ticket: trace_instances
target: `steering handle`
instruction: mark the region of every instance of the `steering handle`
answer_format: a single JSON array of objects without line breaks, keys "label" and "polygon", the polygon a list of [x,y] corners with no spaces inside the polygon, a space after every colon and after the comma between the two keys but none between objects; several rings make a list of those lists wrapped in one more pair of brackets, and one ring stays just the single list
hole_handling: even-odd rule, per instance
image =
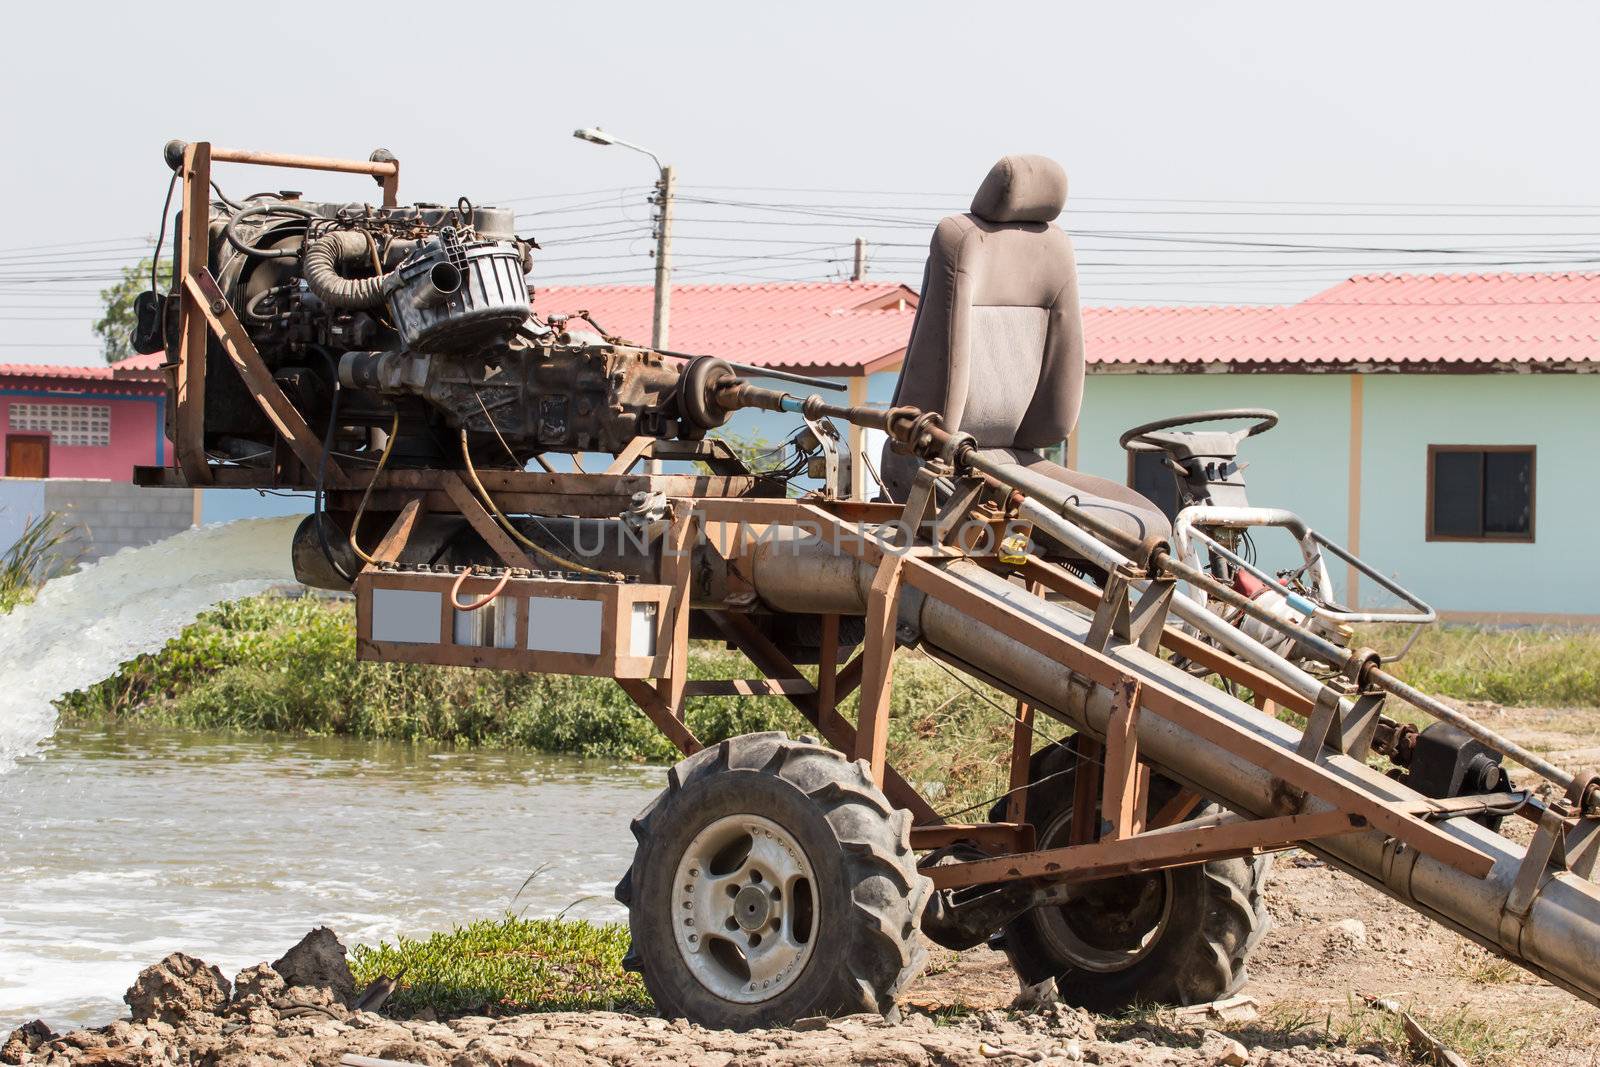
[{"label": "steering handle", "polygon": [[1255,423],[1238,435],[1240,440],[1265,432],[1273,428],[1279,421],[1277,413],[1268,409],[1216,409],[1165,418],[1142,424],[1123,433],[1119,439],[1119,445],[1129,452],[1153,452],[1166,450],[1160,443],[1148,438],[1157,432],[1202,423],[1240,419],[1256,419]]}]

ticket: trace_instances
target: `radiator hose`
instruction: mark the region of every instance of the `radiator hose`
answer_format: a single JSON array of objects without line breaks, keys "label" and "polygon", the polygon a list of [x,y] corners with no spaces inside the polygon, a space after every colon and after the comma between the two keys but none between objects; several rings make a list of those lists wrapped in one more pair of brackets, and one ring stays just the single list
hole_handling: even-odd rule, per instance
[{"label": "radiator hose", "polygon": [[360,278],[348,278],[340,273],[339,267],[373,267],[376,252],[365,234],[351,230],[335,230],[314,239],[305,246],[302,258],[303,277],[311,291],[324,302],[335,307],[356,310],[378,307],[383,303],[387,274]]}]

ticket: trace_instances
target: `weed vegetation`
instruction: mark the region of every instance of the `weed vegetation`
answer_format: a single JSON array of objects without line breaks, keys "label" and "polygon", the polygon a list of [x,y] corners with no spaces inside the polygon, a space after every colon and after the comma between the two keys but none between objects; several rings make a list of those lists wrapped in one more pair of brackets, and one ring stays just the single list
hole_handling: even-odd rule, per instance
[{"label": "weed vegetation", "polygon": [[39,518],[28,518],[18,539],[0,555],[0,615],[7,614],[19,605],[31,602],[45,581],[69,569],[76,562],[70,552],[71,528],[59,514],[51,512]]},{"label": "weed vegetation", "polygon": [[397,988],[384,1008],[386,1014],[410,1016],[427,1008],[444,1017],[465,1014],[501,1015],[532,1011],[577,1011],[598,1010],[648,1013],[654,1008],[639,976],[623,971],[621,963],[630,941],[625,925],[556,919],[525,920],[509,916],[496,920],[484,920],[419,939],[400,937],[393,943],[355,947],[349,960],[358,988],[382,976],[400,979]]},{"label": "weed vegetation", "polygon": [[[1391,668],[1397,676],[1423,690],[1463,700],[1490,702],[1509,706],[1600,707],[1600,629],[1529,627],[1497,629],[1455,625],[1433,627],[1424,631],[1411,651]],[[1360,635],[1381,650],[1397,649],[1404,639],[1392,631],[1382,634],[1374,632]]]},{"label": "weed vegetation", "polygon": [[[62,698],[58,707],[66,720],[101,722],[124,720],[179,728],[311,733],[505,747],[645,762],[672,763],[677,752],[613,681],[602,679],[356,661],[352,607],[347,601],[264,596],[225,604],[205,614],[157,653],[138,657],[105,681]],[[1009,751],[1014,703],[994,690],[958,676],[919,653],[908,653],[896,667],[889,752],[899,768],[942,807],[953,810],[978,803],[1006,789],[1001,763]],[[780,728],[796,736],[816,731],[780,697],[690,699],[685,717],[699,738],[711,742],[742,733]],[[690,652],[690,674],[698,680],[749,677],[755,673],[741,655],[704,642]],[[842,708],[853,716],[854,696]]]}]

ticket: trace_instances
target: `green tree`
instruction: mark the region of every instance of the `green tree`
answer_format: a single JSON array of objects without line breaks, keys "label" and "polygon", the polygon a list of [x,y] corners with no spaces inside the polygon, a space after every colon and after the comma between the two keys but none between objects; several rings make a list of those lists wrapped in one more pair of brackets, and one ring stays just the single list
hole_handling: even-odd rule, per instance
[{"label": "green tree", "polygon": [[[139,293],[150,289],[151,259],[145,258],[137,264],[123,268],[121,280],[100,293],[103,306],[102,316],[93,324],[94,332],[100,336],[104,358],[110,363],[135,354],[131,346],[130,333],[135,323],[134,300]],[[158,271],[158,286],[164,291],[170,288],[172,280],[171,260],[163,260]]]}]

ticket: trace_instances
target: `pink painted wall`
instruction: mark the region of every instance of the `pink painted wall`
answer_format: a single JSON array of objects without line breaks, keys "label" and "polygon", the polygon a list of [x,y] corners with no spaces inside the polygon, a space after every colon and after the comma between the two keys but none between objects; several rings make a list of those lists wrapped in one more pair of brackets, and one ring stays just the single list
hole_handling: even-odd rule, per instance
[{"label": "pink painted wall", "polygon": [[15,431],[10,430],[10,405],[14,402],[77,404],[104,404],[110,407],[110,445],[101,447],[50,445],[49,472],[51,478],[83,478],[130,482],[134,465],[170,464],[173,453],[170,442],[159,436],[160,409],[155,397],[134,399],[93,395],[50,397],[7,394],[7,390],[0,388],[0,436],[11,436]]}]

